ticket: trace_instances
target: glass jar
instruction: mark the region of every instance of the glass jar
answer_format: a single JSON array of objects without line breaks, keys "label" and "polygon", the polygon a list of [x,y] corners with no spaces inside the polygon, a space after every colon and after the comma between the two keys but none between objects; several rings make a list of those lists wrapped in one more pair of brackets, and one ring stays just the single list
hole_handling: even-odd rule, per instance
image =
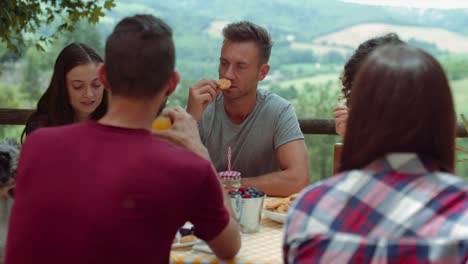
[{"label": "glass jar", "polygon": [[236,171],[224,171],[218,173],[221,183],[225,191],[228,192],[231,190],[237,190],[240,186],[241,188],[241,173]]}]

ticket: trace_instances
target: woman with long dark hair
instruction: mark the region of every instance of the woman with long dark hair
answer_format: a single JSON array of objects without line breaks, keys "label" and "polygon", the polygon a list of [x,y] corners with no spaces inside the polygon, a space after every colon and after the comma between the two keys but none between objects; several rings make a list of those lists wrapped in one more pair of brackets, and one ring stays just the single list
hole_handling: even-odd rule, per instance
[{"label": "woman with long dark hair", "polygon": [[345,134],[340,173],[303,191],[289,212],[284,243],[284,257],[286,263],[468,263],[468,183],[454,175],[455,112],[451,93],[447,79],[439,63],[429,54],[417,48],[401,44],[383,46],[370,54],[357,73],[350,96],[350,112]]},{"label": "woman with long dark hair", "polygon": [[98,77],[97,66],[104,61],[97,52],[92,48],[85,44],[79,43],[72,43],[64,48],[59,54],[55,63],[54,70],[49,87],[38,101],[37,108],[35,112],[29,117],[21,137],[22,141],[24,137],[36,129],[42,127],[63,125],[92,119],[96,120],[103,116],[107,108],[107,94]]}]

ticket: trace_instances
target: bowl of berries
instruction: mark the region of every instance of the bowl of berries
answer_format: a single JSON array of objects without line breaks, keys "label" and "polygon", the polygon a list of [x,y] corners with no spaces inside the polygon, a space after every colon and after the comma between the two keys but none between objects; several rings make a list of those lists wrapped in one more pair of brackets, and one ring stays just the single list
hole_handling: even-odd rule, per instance
[{"label": "bowl of berries", "polygon": [[237,189],[230,190],[228,193],[231,199],[233,209],[235,213],[241,229],[242,233],[253,233],[259,231],[260,227],[262,209],[265,196],[265,193],[256,189],[257,188],[249,187],[242,186]]}]

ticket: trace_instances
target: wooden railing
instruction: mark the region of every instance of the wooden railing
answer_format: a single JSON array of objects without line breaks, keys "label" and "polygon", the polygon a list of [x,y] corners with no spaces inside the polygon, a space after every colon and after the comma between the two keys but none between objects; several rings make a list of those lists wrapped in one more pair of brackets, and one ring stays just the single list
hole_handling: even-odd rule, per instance
[{"label": "wooden railing", "polygon": [[34,110],[26,109],[1,109],[0,107],[0,125],[24,125],[26,122],[29,116],[33,111]]},{"label": "wooden railing", "polygon": [[[302,130],[304,134],[313,134],[332,135],[336,135],[334,123],[333,119],[318,119],[312,118],[310,119],[300,119],[299,122]],[[29,117],[33,110],[29,109],[0,109],[0,125],[24,125]],[[457,124],[457,137],[468,137],[468,134],[465,130],[461,122]]]}]

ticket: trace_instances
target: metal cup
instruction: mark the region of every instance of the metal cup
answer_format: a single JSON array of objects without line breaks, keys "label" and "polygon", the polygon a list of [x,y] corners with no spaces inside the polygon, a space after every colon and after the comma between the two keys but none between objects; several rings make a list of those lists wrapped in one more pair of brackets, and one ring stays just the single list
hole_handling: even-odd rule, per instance
[{"label": "metal cup", "polygon": [[260,228],[261,216],[263,205],[264,197],[248,198],[243,198],[239,195],[234,196],[236,197],[231,197],[232,206],[235,214],[239,223],[242,233],[251,233],[258,232]]}]

